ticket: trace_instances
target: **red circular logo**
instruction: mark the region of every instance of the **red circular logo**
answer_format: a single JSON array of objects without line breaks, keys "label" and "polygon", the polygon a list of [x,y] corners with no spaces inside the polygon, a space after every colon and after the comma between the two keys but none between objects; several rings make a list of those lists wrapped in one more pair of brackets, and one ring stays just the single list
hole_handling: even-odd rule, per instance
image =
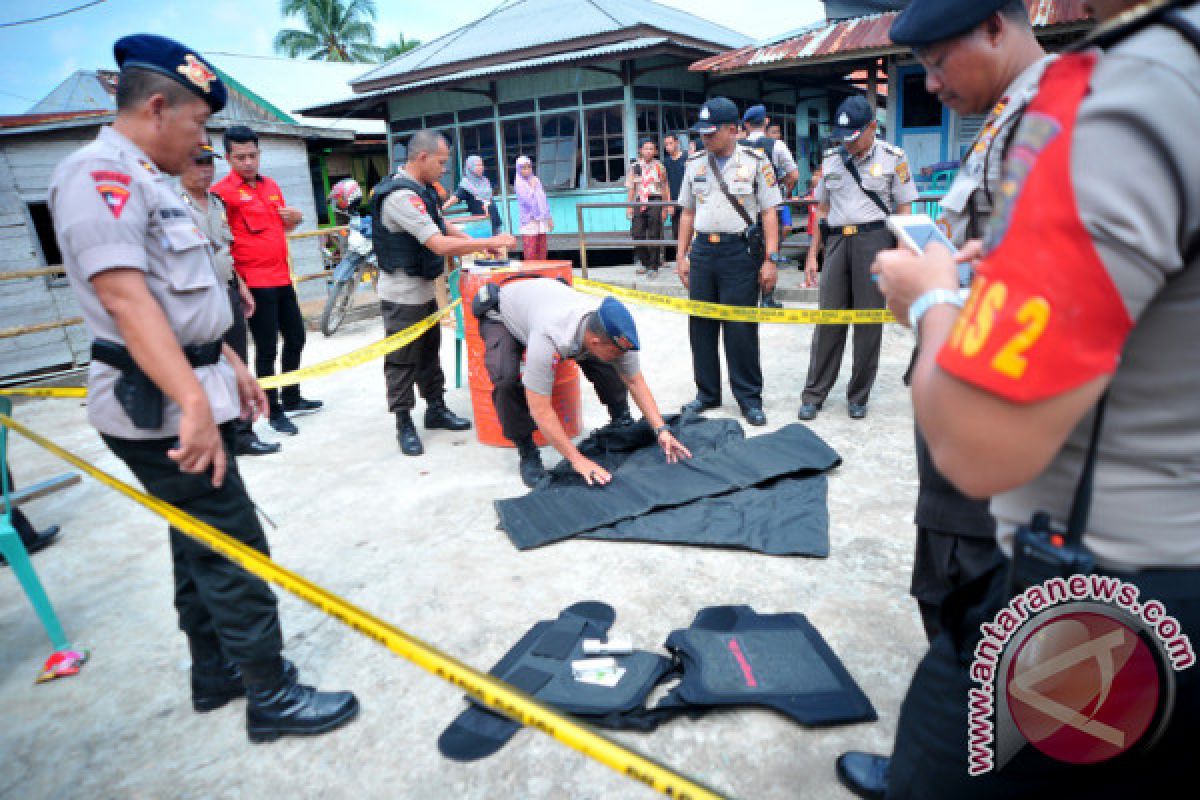
[{"label": "red circular logo", "polygon": [[1114,617],[1094,612],[1069,612],[1042,624],[1020,646],[1009,667],[1006,688],[1012,719],[1025,739],[1048,757],[1072,764],[1092,764],[1112,759],[1137,745],[1153,722],[1160,703],[1161,681],[1154,653],[1136,631]]}]

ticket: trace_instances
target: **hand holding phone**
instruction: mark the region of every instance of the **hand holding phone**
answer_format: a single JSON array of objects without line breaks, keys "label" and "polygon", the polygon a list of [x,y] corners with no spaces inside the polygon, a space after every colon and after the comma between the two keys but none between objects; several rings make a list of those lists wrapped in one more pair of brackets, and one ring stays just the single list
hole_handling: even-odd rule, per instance
[{"label": "hand holding phone", "polygon": [[[932,218],[926,214],[888,216],[887,225],[890,231],[896,236],[899,243],[917,254],[923,254],[927,246],[936,243],[947,249],[951,254],[956,254],[958,250]],[[973,276],[970,264],[959,263],[959,282],[961,287],[965,288],[970,286]]]}]

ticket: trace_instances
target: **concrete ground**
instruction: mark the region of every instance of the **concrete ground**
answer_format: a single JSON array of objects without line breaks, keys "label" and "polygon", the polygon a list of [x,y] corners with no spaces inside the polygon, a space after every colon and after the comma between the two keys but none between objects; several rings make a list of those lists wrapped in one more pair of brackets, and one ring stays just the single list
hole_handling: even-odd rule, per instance
[{"label": "concrete ground", "polygon": [[[276,560],[480,669],[488,668],[534,623],[579,600],[603,600],[618,611],[614,632],[631,634],[638,647],[658,648],[672,629],[687,626],[698,609],[715,604],[749,604],[761,612],[802,611],[815,624],[872,700],[881,716],[877,723],[809,730],[769,711],[740,710],[670,723],[651,734],[620,734],[616,738],[738,798],[848,798],[834,776],[834,758],[845,749],[889,751],[901,700],[924,643],[909,587],[916,485],[909,400],[900,380],[912,346],[908,332],[889,325],[869,418],[855,423],[845,416],[844,375],[813,427],[846,461],[830,480],[832,556],[818,560],[645,544],[572,541],[521,554],[496,527],[493,499],[523,493],[512,451],[479,446],[471,433],[427,432],[425,457],[408,459],[397,451],[378,362],[304,385],[304,395],[326,401],[326,411],[298,420],[299,436],[285,439],[283,454],[240,462],[253,495],[278,528],[268,532]],[[36,525],[62,524],[63,540],[33,559],[70,637],[93,652],[81,675],[36,687],[32,682],[50,647],[16,582],[0,570],[0,798],[86,797],[107,798],[643,798],[653,793],[540,734],[522,730],[497,756],[465,766],[441,758],[435,738],[463,707],[462,694],[287,594],[280,594],[287,653],[309,682],[357,691],[363,707],[359,720],[331,735],[251,746],[245,738],[242,701],[202,716],[190,710],[186,648],[172,609],[170,565],[163,522],[87,478],[82,485],[27,507]],[[637,307],[646,374],[662,408],[673,410],[694,395],[684,317]],[[808,360],[811,327],[762,327],[768,431],[794,421]],[[130,477],[89,428],[78,400],[31,400],[18,405],[16,418],[120,477]],[[332,339],[311,333],[304,360],[310,364],[374,341],[382,335],[378,318],[350,323]],[[18,482],[29,483],[63,471],[63,463],[16,436],[11,456]],[[592,428],[605,422],[605,411],[585,387],[585,423]],[[449,391],[449,404],[462,414],[471,410],[466,387]],[[453,345],[445,342],[442,360],[453,387]],[[721,414],[738,413],[729,396]],[[263,438],[279,438],[260,422]]]}]

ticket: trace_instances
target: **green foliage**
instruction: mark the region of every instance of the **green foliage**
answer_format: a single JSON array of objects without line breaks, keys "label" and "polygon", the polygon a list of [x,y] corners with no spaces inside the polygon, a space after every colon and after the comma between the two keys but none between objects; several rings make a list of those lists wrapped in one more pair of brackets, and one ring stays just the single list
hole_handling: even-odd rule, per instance
[{"label": "green foliage", "polygon": [[306,57],[311,60],[370,63],[377,61],[381,51],[374,43],[374,21],[376,17],[376,6],[374,0],[280,0],[281,13],[286,17],[298,17],[303,27],[279,30],[274,40],[274,48],[278,52],[292,58]]}]

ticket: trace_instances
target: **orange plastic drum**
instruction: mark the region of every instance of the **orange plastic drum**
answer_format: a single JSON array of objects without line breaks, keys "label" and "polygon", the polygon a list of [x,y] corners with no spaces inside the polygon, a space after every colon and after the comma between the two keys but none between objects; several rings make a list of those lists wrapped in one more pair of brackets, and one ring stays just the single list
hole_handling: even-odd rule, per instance
[{"label": "orange plastic drum", "polygon": [[[474,425],[479,441],[484,444],[511,448],[514,444],[504,437],[492,400],[493,386],[485,365],[485,346],[480,336],[478,322],[470,310],[470,303],[482,285],[487,283],[502,284],[520,276],[530,276],[565,279],[569,284],[572,280],[571,261],[516,262],[510,267],[489,270],[477,269],[469,271],[465,268],[461,275],[460,291],[464,307],[464,323],[468,354],[468,376],[474,415]],[[563,360],[557,365],[552,395],[552,404],[568,436],[575,437],[582,431],[582,402],[578,367],[572,360]],[[547,444],[540,432],[535,432],[535,441],[540,447]]]}]

